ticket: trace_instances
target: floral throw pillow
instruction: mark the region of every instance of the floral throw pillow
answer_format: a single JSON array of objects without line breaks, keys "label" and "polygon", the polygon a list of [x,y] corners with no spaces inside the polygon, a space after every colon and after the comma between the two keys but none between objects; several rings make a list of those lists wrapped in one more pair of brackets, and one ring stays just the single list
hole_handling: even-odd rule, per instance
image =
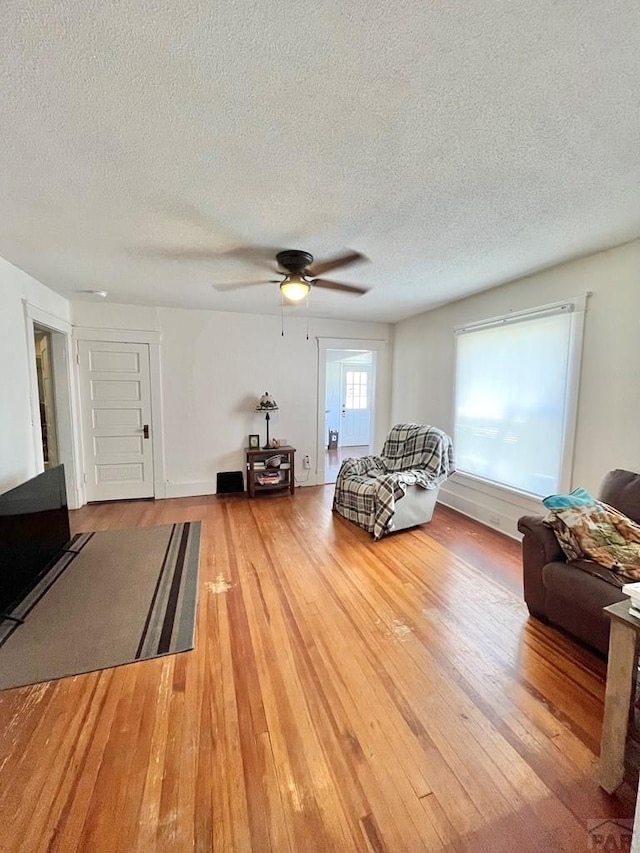
[{"label": "floral throw pillow", "polygon": [[565,509],[577,507],[588,507],[592,508],[598,505],[598,500],[584,489],[580,487],[567,494],[552,495],[543,499],[543,503],[549,511],[544,520],[547,525],[553,529],[557,540],[568,560],[577,560],[585,557],[578,540],[572,531],[572,524],[567,522],[567,516],[564,512]]},{"label": "floral throw pillow", "polygon": [[561,548],[568,560],[576,560],[584,557],[577,540],[573,535],[570,529],[559,516],[557,510],[550,510],[544,518],[544,523],[552,529]]},{"label": "floral throw pillow", "polygon": [[544,521],[553,529],[564,552],[570,560],[579,559],[592,560],[620,575],[635,581],[640,580],[640,525],[609,505],[596,501],[592,506],[588,504],[551,508]]}]

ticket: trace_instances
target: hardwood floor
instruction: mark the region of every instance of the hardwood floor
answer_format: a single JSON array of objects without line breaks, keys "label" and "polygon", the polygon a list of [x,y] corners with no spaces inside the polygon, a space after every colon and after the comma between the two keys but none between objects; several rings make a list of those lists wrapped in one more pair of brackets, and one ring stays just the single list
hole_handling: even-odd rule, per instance
[{"label": "hardwood floor", "polygon": [[326,484],[335,483],[341,465],[344,460],[350,458],[359,458],[373,453],[370,445],[358,445],[356,446],[347,446],[325,451],[325,466],[324,471]]},{"label": "hardwood floor", "polygon": [[588,849],[586,823],[604,817],[633,817],[634,795],[627,784],[612,798],[599,789],[593,777],[602,717],[605,664],[563,635],[529,619],[519,595],[519,545],[451,511],[438,507],[433,523],[375,542],[363,531],[331,513],[332,487],[299,489],[294,497],[213,497],[90,506],[72,514],[74,531],[196,520],[203,522],[196,646],[191,652],[0,693],[0,850],[5,851],[169,852],[198,851],[418,853],[422,851],[580,851]]}]

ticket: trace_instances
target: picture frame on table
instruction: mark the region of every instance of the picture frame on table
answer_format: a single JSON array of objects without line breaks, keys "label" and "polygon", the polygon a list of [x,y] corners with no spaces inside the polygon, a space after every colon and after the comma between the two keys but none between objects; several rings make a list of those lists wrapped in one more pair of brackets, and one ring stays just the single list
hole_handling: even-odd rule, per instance
[{"label": "picture frame on table", "polygon": [[247,437],[249,442],[248,445],[249,449],[260,449],[260,438],[259,434],[251,434]]}]

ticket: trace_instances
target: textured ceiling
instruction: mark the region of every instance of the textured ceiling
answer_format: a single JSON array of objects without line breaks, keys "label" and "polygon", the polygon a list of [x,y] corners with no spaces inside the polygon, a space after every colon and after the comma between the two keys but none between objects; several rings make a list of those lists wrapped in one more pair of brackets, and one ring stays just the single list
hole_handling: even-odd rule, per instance
[{"label": "textured ceiling", "polygon": [[245,261],[172,259],[161,254],[183,249],[222,252],[246,245],[304,249],[321,258],[351,247],[371,258],[332,277],[372,287],[364,298],[315,291],[310,312],[318,316],[392,321],[563,260],[640,236],[640,5],[638,1],[530,0],[329,0],[130,2],[4,0],[0,28],[0,254],[62,294],[105,288],[111,301],[272,313],[280,311],[277,284],[230,293],[214,292],[211,283],[261,279],[261,269]]}]

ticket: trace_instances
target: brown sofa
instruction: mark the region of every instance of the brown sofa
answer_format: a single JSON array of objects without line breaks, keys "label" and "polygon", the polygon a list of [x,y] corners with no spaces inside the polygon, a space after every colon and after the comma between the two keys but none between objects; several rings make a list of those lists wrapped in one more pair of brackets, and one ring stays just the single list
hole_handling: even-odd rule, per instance
[{"label": "brown sofa", "polygon": [[[567,561],[552,530],[543,524],[541,516],[524,516],[518,520],[518,529],[524,534],[523,543],[524,597],[531,615],[562,628],[593,648],[606,655],[608,651],[609,620],[603,613],[603,607],[626,598],[620,589],[625,581],[613,572],[591,561]],[[599,499],[640,523],[640,475],[626,470],[618,469],[607,473],[600,490]]]}]

